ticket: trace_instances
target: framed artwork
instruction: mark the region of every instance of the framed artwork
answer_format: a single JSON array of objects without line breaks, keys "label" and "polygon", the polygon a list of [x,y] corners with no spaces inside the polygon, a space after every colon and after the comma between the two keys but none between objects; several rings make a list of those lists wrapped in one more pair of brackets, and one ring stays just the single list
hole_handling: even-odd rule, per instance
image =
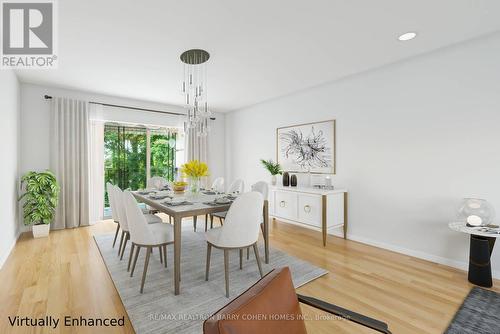
[{"label": "framed artwork", "polygon": [[277,161],[281,166],[284,171],[293,172],[306,172],[328,174],[335,174],[335,167],[336,163],[335,158],[335,119],[327,121],[303,124],[278,128],[276,136],[277,140]]}]

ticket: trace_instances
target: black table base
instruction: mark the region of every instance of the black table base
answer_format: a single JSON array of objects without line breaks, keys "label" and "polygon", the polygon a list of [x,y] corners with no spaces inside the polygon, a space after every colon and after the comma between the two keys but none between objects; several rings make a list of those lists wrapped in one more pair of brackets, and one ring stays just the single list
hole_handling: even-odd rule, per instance
[{"label": "black table base", "polygon": [[490,258],[495,242],[496,238],[475,235],[471,235],[470,240],[469,268],[468,277],[469,282],[482,287],[492,287],[493,283],[492,278]]}]

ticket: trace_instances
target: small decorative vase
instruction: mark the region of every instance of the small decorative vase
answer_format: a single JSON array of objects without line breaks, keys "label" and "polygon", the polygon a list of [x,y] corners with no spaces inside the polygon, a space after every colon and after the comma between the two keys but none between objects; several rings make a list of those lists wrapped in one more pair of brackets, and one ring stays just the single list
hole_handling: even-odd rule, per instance
[{"label": "small decorative vase", "polygon": [[284,172],[283,175],[282,180],[283,186],[284,186],[288,187],[290,184],[290,179],[289,174],[288,172]]},{"label": "small decorative vase", "polygon": [[277,182],[277,178],[276,175],[272,175],[271,178],[271,183],[274,187],[275,186]]},{"label": "small decorative vase", "polygon": [[192,177],[194,178],[190,178],[190,192],[193,194],[198,194],[200,191],[200,178],[198,177]]},{"label": "small decorative vase", "polygon": [[290,181],[290,186],[295,187],[297,186],[297,177],[294,173],[292,176],[291,174]]}]

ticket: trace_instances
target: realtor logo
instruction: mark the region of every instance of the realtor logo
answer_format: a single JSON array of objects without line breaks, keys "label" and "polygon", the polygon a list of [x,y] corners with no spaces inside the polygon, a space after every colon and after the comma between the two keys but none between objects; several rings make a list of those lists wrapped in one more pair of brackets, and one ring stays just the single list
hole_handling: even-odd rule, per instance
[{"label": "realtor logo", "polygon": [[3,68],[55,68],[57,57],[54,53],[55,47],[55,29],[54,2],[50,0],[42,1],[22,2],[14,0],[7,0],[2,2],[2,57],[1,64]]}]

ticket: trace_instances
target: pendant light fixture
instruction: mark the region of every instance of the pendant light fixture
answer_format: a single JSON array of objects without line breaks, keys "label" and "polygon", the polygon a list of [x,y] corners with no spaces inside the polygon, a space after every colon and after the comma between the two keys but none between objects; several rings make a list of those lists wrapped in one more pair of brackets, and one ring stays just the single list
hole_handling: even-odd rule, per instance
[{"label": "pendant light fixture", "polygon": [[208,108],[207,95],[207,62],[211,56],[207,51],[199,49],[192,49],[186,51],[181,54],[180,58],[183,63],[184,69],[184,75],[181,90],[185,97],[185,103],[187,110],[187,118],[184,124],[185,132],[188,133],[194,131],[197,136],[207,136],[210,129],[209,124],[209,120],[212,114]]}]

